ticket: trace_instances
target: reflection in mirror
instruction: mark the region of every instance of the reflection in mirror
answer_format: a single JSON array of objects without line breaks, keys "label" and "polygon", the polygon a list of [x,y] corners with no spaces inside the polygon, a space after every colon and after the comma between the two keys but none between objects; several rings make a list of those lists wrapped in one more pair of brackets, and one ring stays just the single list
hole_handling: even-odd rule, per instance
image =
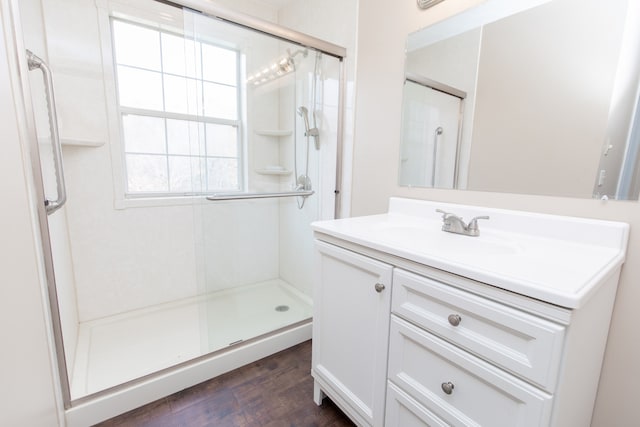
[{"label": "reflection in mirror", "polygon": [[[640,130],[632,125],[637,114],[640,67],[640,7],[636,1],[554,0],[490,23],[479,22],[475,28],[467,27],[463,30],[445,21],[408,36],[403,109],[403,132],[400,153],[399,185],[450,188],[573,197],[602,197],[637,200],[640,189],[638,169],[638,147]],[[442,95],[447,92],[435,89],[424,81],[466,93],[463,103],[464,113],[457,116],[458,124],[447,123],[455,114],[445,113],[436,97],[426,95],[430,91]],[[460,131],[454,137],[447,131],[452,126]]]},{"label": "reflection in mirror", "polygon": [[402,139],[403,143],[401,156],[400,181],[401,185],[412,185],[454,188],[457,174],[460,129],[463,117],[463,102],[466,96],[464,92],[418,76],[406,75],[403,97]]}]

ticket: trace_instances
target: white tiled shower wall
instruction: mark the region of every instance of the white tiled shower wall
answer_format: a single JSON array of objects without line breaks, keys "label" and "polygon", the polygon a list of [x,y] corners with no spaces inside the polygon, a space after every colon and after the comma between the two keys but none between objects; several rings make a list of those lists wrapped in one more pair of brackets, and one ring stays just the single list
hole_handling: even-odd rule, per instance
[{"label": "white tiled shower wall", "polygon": [[[71,258],[76,286],[78,320],[82,322],[215,290],[231,283],[244,284],[282,276],[308,293],[310,289],[309,269],[312,261],[312,252],[306,248],[311,240],[308,224],[316,213],[299,215],[292,200],[286,202],[268,201],[209,204],[143,207],[114,209],[112,156],[108,138],[108,126],[103,82],[102,61],[95,3],[75,0],[42,0],[47,38],[47,48],[56,83],[62,138],[107,142],[99,147],[64,146],[64,153],[69,199],[65,215],[71,246]],[[338,13],[325,15],[329,18],[320,26],[316,17],[302,9],[280,14],[297,23],[297,30],[344,45],[353,46],[355,28],[345,34],[349,37],[341,43],[342,27],[355,19],[355,1],[346,15],[344,2],[332,1],[330,5]],[[232,2],[234,8],[260,14],[260,18],[277,20],[277,11],[248,2]],[[67,292],[60,304],[76,305],[74,292]],[[305,235],[305,241],[302,256],[298,237]],[[296,255],[293,261],[282,259],[292,253]],[[57,285],[73,287],[70,275],[68,282]],[[310,202],[309,211],[317,210]],[[314,27],[305,28],[305,21]],[[71,318],[66,323],[78,323]],[[324,1],[323,9],[330,6]]]}]

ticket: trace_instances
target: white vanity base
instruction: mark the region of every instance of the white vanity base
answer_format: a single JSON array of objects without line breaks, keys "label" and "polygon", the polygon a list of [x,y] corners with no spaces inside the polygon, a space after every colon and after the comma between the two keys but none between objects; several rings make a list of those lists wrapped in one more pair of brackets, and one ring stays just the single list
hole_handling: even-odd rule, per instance
[{"label": "white vanity base", "polygon": [[[398,199],[390,204],[406,211],[375,216],[314,223],[318,261],[318,278],[314,292],[313,356],[314,400],[319,405],[325,393],[359,426],[441,426],[489,425],[493,427],[590,426],[611,315],[628,235],[628,226],[624,224],[462,206],[456,209],[475,215],[489,214],[496,221],[492,227],[484,223],[485,236],[500,236],[500,243],[463,236],[453,238],[438,229],[438,221],[425,216],[437,208],[450,211],[451,205]],[[542,235],[520,235],[514,230],[530,230]],[[563,254],[569,246],[575,250]]]}]

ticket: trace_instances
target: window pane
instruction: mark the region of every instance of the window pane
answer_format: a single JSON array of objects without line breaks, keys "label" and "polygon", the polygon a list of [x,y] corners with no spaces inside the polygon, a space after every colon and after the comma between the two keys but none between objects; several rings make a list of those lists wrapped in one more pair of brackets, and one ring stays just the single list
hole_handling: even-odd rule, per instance
[{"label": "window pane", "polygon": [[207,172],[207,185],[209,191],[228,190],[238,190],[238,164],[236,159],[214,158],[206,158]]},{"label": "window pane", "polygon": [[201,192],[203,187],[204,165],[203,159],[186,156],[169,156],[169,183],[171,192]]},{"label": "window pane", "polygon": [[234,120],[237,118],[237,97],[236,88],[222,85],[204,82],[203,84],[204,94],[204,115],[208,117],[215,117]]},{"label": "window pane", "polygon": [[184,114],[197,114],[198,110],[197,102],[198,96],[198,90],[196,80],[180,77],[165,75],[164,80],[165,111]]},{"label": "window pane", "polygon": [[207,156],[238,157],[237,129],[233,126],[212,124],[206,124],[206,142]]},{"label": "window pane", "polygon": [[114,20],[113,25],[115,51],[117,63],[159,71],[160,71],[160,40],[158,31]]},{"label": "window pane", "polygon": [[120,105],[128,107],[162,111],[163,107],[162,94],[162,85],[161,74],[155,72],[136,69],[124,66],[117,66]]},{"label": "window pane", "polygon": [[188,77],[196,78],[200,76],[200,43],[178,36],[165,33],[162,33],[162,41],[163,69],[165,73],[175,74]]},{"label": "window pane", "polygon": [[[113,27],[119,101],[123,108],[122,127],[124,154],[127,177],[127,193],[191,193],[238,190],[241,185],[239,174],[241,167],[238,126],[204,123],[204,117],[234,121],[238,119],[238,52],[137,25],[114,20]],[[191,116],[189,120],[179,120],[175,114]]]},{"label": "window pane", "polygon": [[125,152],[132,153],[153,153],[162,154],[166,152],[165,134],[164,119],[154,117],[131,115],[123,115],[122,120],[124,141],[125,143]]},{"label": "window pane", "polygon": [[203,140],[204,140],[204,124],[192,121],[167,119],[167,125],[168,149],[169,154],[177,154],[198,156],[199,155],[205,156]]},{"label": "window pane", "polygon": [[237,85],[237,55],[235,51],[205,44],[202,44],[202,58],[203,78],[210,81],[235,86]]},{"label": "window pane", "polygon": [[159,155],[126,154],[127,178],[127,188],[128,192],[168,192],[167,169],[166,157]]}]

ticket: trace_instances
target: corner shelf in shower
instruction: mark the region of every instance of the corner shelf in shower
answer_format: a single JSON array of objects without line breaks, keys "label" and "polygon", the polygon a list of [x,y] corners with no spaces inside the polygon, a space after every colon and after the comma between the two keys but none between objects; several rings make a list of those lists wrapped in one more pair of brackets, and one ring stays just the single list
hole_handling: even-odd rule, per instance
[{"label": "corner shelf in shower", "polygon": [[64,145],[72,146],[93,147],[99,147],[104,145],[106,141],[101,141],[89,140],[79,139],[61,138],[61,143],[64,147]]},{"label": "corner shelf in shower", "polygon": [[258,169],[255,171],[257,174],[264,175],[289,175],[293,172],[291,170],[283,169],[268,168],[264,168],[262,169]]},{"label": "corner shelf in shower", "polygon": [[[61,137],[60,142],[62,146],[90,147],[100,147],[104,145],[105,141],[94,140],[82,139],[69,138]],[[38,143],[44,145],[52,143],[50,137],[38,137]]]},{"label": "corner shelf in shower", "polygon": [[262,129],[254,130],[254,132],[258,135],[264,136],[281,137],[291,136],[294,132],[291,130],[274,130]]}]

